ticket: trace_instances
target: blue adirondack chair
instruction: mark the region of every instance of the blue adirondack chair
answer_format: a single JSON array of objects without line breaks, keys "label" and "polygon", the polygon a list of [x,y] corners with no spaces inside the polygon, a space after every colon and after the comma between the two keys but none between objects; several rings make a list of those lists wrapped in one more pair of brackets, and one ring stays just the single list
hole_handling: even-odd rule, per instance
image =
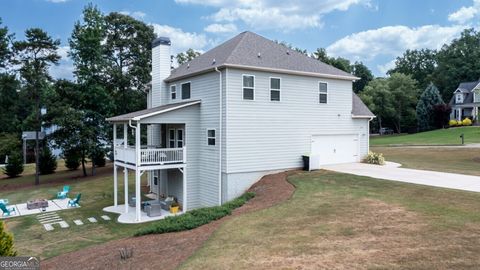
[{"label": "blue adirondack chair", "polygon": [[78,194],[77,194],[76,198],[72,199],[74,200],[69,200],[68,203],[68,207],[78,207],[80,206],[79,203],[81,197],[81,193],[80,193]]},{"label": "blue adirondack chair", "polygon": [[3,216],[10,216],[14,211],[16,214],[16,209],[13,207],[8,208],[4,203],[0,203],[0,209],[2,210],[3,214]]},{"label": "blue adirondack chair", "polygon": [[57,195],[57,199],[66,199],[68,194],[70,190],[70,186],[64,186],[62,191],[58,192]]},{"label": "blue adirondack chair", "polygon": [[0,199],[0,203],[2,203],[6,206],[8,206],[9,202],[9,200],[7,199]]}]

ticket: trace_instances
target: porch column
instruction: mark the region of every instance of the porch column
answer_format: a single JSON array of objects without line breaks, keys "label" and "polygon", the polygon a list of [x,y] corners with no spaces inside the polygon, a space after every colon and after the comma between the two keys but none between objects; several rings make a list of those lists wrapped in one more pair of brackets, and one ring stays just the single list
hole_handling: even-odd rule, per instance
[{"label": "porch column", "polygon": [[[128,204],[129,200],[128,185],[128,170],[125,166],[124,168],[124,188],[125,192],[124,196],[125,200],[125,213],[128,213],[129,209],[129,205]],[[127,123],[124,123],[123,126],[124,147],[125,150],[128,146],[128,130]]]},{"label": "porch column", "polygon": [[114,123],[113,126],[113,157],[114,167],[113,165],[114,171],[114,206],[116,207],[118,204],[118,184],[117,167],[115,164],[115,158],[116,160],[115,153],[116,144],[117,134],[116,130],[117,128],[116,123]]},{"label": "porch column", "polygon": [[460,107],[458,110],[457,119],[458,121],[462,120],[462,110]]},{"label": "porch column", "polygon": [[128,186],[128,170],[125,166],[124,168],[124,191],[125,209],[125,213],[128,213],[129,211],[129,203]]},{"label": "porch column", "polygon": [[182,209],[184,213],[187,211],[187,174],[187,170],[186,166],[184,167],[183,168],[183,174],[182,172],[183,178],[183,209]]},{"label": "porch column", "polygon": [[117,206],[118,204],[118,196],[117,198],[118,188],[117,167],[114,163],[113,169],[114,167],[114,206]]},{"label": "porch column", "polygon": [[135,199],[136,205],[136,220],[137,222],[141,221],[141,193],[140,176],[141,178],[140,170],[141,152],[140,154],[141,148],[140,125],[140,121],[137,121],[136,127],[135,132],[136,130],[135,139],[135,146],[136,152],[135,150],[136,158],[135,180],[136,192]]}]

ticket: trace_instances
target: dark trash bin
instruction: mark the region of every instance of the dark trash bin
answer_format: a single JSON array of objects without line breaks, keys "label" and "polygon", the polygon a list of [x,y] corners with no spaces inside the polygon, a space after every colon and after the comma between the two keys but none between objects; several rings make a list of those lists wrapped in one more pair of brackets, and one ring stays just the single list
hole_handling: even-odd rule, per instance
[{"label": "dark trash bin", "polygon": [[309,156],[304,155],[302,156],[303,164],[303,170],[305,171],[309,171]]}]

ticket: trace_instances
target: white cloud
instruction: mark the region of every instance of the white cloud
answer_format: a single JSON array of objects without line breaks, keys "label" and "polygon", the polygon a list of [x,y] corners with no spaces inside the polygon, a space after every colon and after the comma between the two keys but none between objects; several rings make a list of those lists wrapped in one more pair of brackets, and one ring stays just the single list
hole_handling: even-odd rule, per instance
[{"label": "white cloud", "polygon": [[480,14],[480,0],[474,0],[472,6],[467,7],[463,6],[458,10],[450,14],[449,13],[448,20],[450,21],[462,24],[464,24],[470,21],[474,18],[479,14]]},{"label": "white cloud", "polygon": [[125,15],[126,15],[139,19],[143,19],[146,15],[146,13],[139,11],[132,11],[134,12],[128,11],[121,11],[118,13]]},{"label": "white cloud", "polygon": [[403,53],[407,49],[418,49],[422,48],[439,49],[444,44],[449,42],[460,34],[463,29],[463,26],[454,26],[444,27],[436,25],[427,25],[415,28],[411,28],[406,26],[389,26],[371,30],[355,33],[347,36],[335,42],[326,48],[329,55],[348,57],[357,60],[370,60],[380,55],[393,56],[397,56]]},{"label": "white cloud", "polygon": [[175,28],[167,25],[151,24],[154,28],[154,32],[159,36],[164,36],[170,38],[172,43],[172,53],[176,54],[176,53],[184,51],[190,48],[197,50],[202,51],[206,46],[211,44],[211,42],[204,34],[200,34],[192,32],[185,32],[179,28]]},{"label": "white cloud", "polygon": [[177,3],[184,4],[196,4],[215,7],[219,9],[216,12],[208,17],[218,23],[223,22],[233,22],[240,21],[253,28],[258,29],[276,29],[284,31],[317,27],[323,26],[322,16],[334,11],[345,11],[354,5],[362,4],[368,8],[374,7],[369,0],[308,0],[302,1],[280,0],[176,0]]},{"label": "white cloud", "polygon": [[231,24],[211,24],[204,28],[204,31],[212,33],[228,33],[237,32],[237,28],[235,24]]},{"label": "white cloud", "polygon": [[385,74],[390,70],[395,67],[395,64],[396,60],[394,59],[382,65],[377,65],[377,68],[380,73],[381,71],[381,74]]},{"label": "white cloud", "polygon": [[51,76],[56,79],[73,79],[73,70],[74,72],[73,61],[68,57],[68,53],[70,49],[69,46],[62,46],[58,48],[57,52],[61,57],[60,61],[59,61],[58,65],[51,66],[49,71]]}]

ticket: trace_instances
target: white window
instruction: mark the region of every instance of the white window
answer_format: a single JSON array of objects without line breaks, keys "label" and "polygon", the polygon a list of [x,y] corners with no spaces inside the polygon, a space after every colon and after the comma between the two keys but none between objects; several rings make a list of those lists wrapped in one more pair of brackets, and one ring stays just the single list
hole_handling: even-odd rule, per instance
[{"label": "white window", "polygon": [[191,95],[191,83],[189,82],[190,83],[185,83],[181,85],[182,97],[182,99],[190,99]]},{"label": "white window", "polygon": [[246,100],[254,100],[254,84],[255,84],[254,80],[254,76],[250,75],[243,75],[243,99]]},{"label": "white window", "polygon": [[319,82],[319,103],[326,104],[328,99],[328,84],[324,82]]},{"label": "white window", "polygon": [[281,79],[279,78],[270,78],[270,97],[271,101],[280,101],[280,95],[281,83]]},{"label": "white window", "polygon": [[171,99],[174,100],[175,100],[177,96],[176,89],[176,85],[171,85],[170,88]]},{"label": "white window", "polygon": [[463,103],[463,95],[461,93],[457,93],[459,94],[456,94],[456,103]]},{"label": "white window", "polygon": [[176,140],[177,148],[182,148],[184,145],[184,134],[183,129],[177,129],[177,135]]},{"label": "white window", "polygon": [[175,129],[169,129],[169,148],[175,148],[175,140],[176,142],[175,133]]},{"label": "white window", "polygon": [[207,132],[207,145],[211,145],[212,146],[216,145],[216,130],[214,129],[208,129]]}]

